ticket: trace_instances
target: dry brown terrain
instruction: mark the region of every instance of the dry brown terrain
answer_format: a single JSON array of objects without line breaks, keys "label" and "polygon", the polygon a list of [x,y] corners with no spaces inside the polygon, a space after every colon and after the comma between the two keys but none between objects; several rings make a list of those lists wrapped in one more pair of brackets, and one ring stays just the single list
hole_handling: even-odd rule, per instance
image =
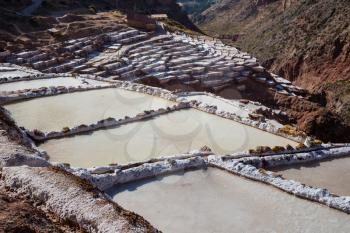
[{"label": "dry brown terrain", "polygon": [[61,222],[56,218],[40,209],[40,203],[34,203],[30,200],[25,198],[11,197],[11,193],[9,193],[0,183],[0,232],[13,233],[45,233],[50,232],[54,233],[69,232],[83,232],[78,228]]}]

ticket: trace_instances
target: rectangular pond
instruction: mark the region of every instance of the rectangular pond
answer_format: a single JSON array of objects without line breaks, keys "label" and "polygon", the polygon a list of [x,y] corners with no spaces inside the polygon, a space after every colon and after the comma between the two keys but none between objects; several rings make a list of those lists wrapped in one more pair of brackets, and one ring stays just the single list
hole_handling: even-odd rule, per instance
[{"label": "rectangular pond", "polygon": [[286,166],[274,168],[272,170],[281,174],[287,179],[290,179],[304,183],[311,186],[323,188],[327,188],[331,192],[343,196],[350,196],[350,157],[343,157],[345,158],[340,158],[318,162],[313,162],[309,163],[290,166]]},{"label": "rectangular pond", "polygon": [[16,68],[10,67],[6,67],[0,66],[0,78],[9,78],[22,77],[37,73],[40,73],[33,70],[33,72],[27,72],[20,70],[19,70]]},{"label": "rectangular pond", "polygon": [[67,126],[72,127],[82,124],[90,124],[109,117],[113,117],[117,119],[127,116],[133,116],[145,110],[164,108],[170,105],[174,105],[174,103],[164,99],[141,93],[115,88],[108,88],[106,89],[94,90],[64,94],[53,96],[31,99],[31,100],[5,105],[5,108],[10,111],[17,124],[31,130],[36,129],[46,132],[54,130],[58,131]]},{"label": "rectangular pond", "polygon": [[35,89],[43,87],[51,87],[51,86],[55,87],[59,86],[70,87],[74,87],[83,86],[83,87],[99,85],[108,85],[108,83],[89,79],[78,78],[68,77],[59,77],[57,78],[41,79],[33,80],[19,81],[7,83],[0,84],[0,93],[2,93],[27,89]]},{"label": "rectangular pond", "polygon": [[[202,94],[194,94],[196,95],[191,95],[183,97],[180,97],[179,100],[180,100],[184,99],[189,101],[194,100],[198,101],[204,104],[213,105],[211,106],[216,106],[218,111],[223,111],[233,113],[243,118],[249,118],[249,114],[262,107],[263,106],[256,105],[252,103],[248,103],[244,104],[240,103],[240,101],[235,99],[224,99],[218,96],[216,97],[208,95]],[[266,119],[266,122],[273,125],[277,127],[282,127],[284,126],[275,120],[271,119]]]},{"label": "rectangular pond", "polygon": [[193,109],[186,109],[159,116],[149,120],[136,122],[110,129],[96,131],[87,135],[79,135],[72,137],[50,140],[39,146],[47,151],[52,161],[69,163],[74,166],[87,167],[105,165],[112,163],[124,164],[133,161],[139,161],[166,155],[170,155],[187,152],[195,149],[199,149],[205,145],[210,147],[216,153],[223,154],[232,152],[243,151],[260,145],[273,146],[277,145],[284,146],[288,144],[297,145],[293,141],[226,119],[210,114]]},{"label": "rectangular pond", "polygon": [[[246,110],[239,106],[240,104],[238,100],[227,100],[225,101],[221,99],[206,95],[193,95],[191,96],[183,97],[184,99],[191,100],[195,100],[206,104],[211,105],[217,106],[217,110],[220,111],[232,112],[235,113],[240,116],[244,117],[248,117],[248,113],[251,112]],[[259,108],[251,104],[249,104],[245,107],[249,106],[251,110],[254,110]]]},{"label": "rectangular pond", "polygon": [[123,207],[139,214],[161,231],[171,233],[194,233],[213,232],[217,233],[236,232],[248,232],[252,233],[269,232],[345,232],[350,232],[350,216],[346,214],[319,204],[298,198],[263,184],[245,179],[214,168],[206,170],[199,170],[134,182],[106,190],[114,201]]}]

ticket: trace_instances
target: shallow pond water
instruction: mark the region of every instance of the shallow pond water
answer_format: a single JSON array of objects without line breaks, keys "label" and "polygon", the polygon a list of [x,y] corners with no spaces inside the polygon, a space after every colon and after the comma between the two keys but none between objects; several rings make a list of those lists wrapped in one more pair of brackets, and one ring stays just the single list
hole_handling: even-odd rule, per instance
[{"label": "shallow pond water", "polygon": [[107,191],[114,201],[127,209],[138,213],[160,230],[171,233],[193,233],[214,232],[218,233],[233,232],[267,233],[276,232],[316,232],[320,233],[337,232],[350,232],[350,216],[341,212],[322,205],[298,198],[263,184],[245,179],[210,167],[207,171],[200,170],[135,182],[113,188]]},{"label": "shallow pond water", "polygon": [[173,105],[174,103],[164,99],[141,93],[114,88],[108,88],[106,89],[94,90],[64,94],[53,96],[31,99],[31,100],[5,105],[5,108],[8,109],[19,126],[23,126],[28,129],[38,129],[45,132],[54,130],[58,131],[67,126],[74,127],[83,124],[92,124],[109,117],[113,117],[117,119],[127,116],[133,116],[145,110],[156,109]]},{"label": "shallow pond water", "polygon": [[[178,98],[180,99],[191,100],[195,100],[205,104],[216,106],[218,111],[223,111],[233,113],[243,118],[248,118],[250,113],[262,107],[263,106],[256,105],[252,103],[242,104],[239,100],[231,99],[222,99],[224,98],[210,96],[210,95],[197,94],[195,95],[191,95],[183,97]],[[275,120],[271,119],[266,119],[266,123],[267,122],[277,127],[282,127],[284,126]]]},{"label": "shallow pond water", "polygon": [[282,174],[286,179],[290,179],[304,183],[315,187],[326,188],[330,191],[338,195],[346,196],[350,196],[350,157],[344,157],[346,158],[341,158],[319,162],[313,162],[301,165],[286,166],[274,168],[272,170]]},{"label": "shallow pond water", "polygon": [[84,79],[68,77],[57,77],[59,78],[40,79],[34,80],[20,81],[1,84],[0,85],[0,92],[18,91],[16,90],[33,89],[43,87],[51,87],[51,86],[55,87],[59,86],[72,87],[85,86],[103,85],[107,85],[108,83],[93,80],[89,79]]},{"label": "shallow pond water", "polygon": [[[205,104],[217,106],[218,111],[223,111],[236,113],[238,115],[244,117],[248,117],[248,115],[249,111],[246,110],[241,107],[239,101],[235,100],[226,100],[226,101],[206,95],[194,95],[185,97],[184,98],[188,100],[196,100]],[[256,109],[258,108],[251,104],[245,105],[246,109],[248,106],[252,109]]]},{"label": "shallow pond water", "polygon": [[261,145],[273,146],[278,145],[286,146],[287,144],[296,145],[293,141],[226,119],[210,114],[193,109],[182,110],[163,115],[144,121],[136,122],[110,129],[96,131],[87,135],[78,135],[73,137],[50,140],[39,146],[48,152],[52,161],[69,163],[74,166],[88,167],[93,166],[106,165],[112,163],[123,163],[148,159],[166,155],[170,155],[187,152],[192,150],[199,149],[205,145],[209,146],[215,153],[223,154],[231,152],[243,151]]}]

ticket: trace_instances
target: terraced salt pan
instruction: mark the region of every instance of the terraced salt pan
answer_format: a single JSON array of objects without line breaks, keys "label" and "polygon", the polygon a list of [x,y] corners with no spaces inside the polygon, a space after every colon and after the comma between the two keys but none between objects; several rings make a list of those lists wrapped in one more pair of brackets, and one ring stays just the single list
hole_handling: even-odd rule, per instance
[{"label": "terraced salt pan", "polygon": [[274,189],[266,185],[239,177],[214,168],[210,168],[206,171],[200,170],[187,172],[183,174],[173,175],[135,182],[113,188],[107,191],[114,201],[129,210],[134,211],[144,217],[160,230],[171,233],[191,232],[195,233],[210,232],[310,232],[350,232],[350,216],[343,213],[318,204],[301,199]]},{"label": "terraced salt pan", "polygon": [[89,80],[77,78],[67,77],[57,77],[59,78],[41,79],[24,81],[12,82],[8,83],[0,84],[0,93],[3,92],[7,92],[27,89],[31,89],[43,87],[48,87],[52,86],[55,87],[59,86],[72,87],[84,86],[103,85],[107,85],[108,83],[98,81],[89,79]]},{"label": "terraced salt pan", "polygon": [[54,130],[58,131],[67,126],[72,127],[82,124],[90,124],[109,117],[122,118],[127,115],[133,116],[145,110],[157,109],[175,104],[167,100],[142,93],[113,88],[78,92],[34,99],[27,101],[6,105],[5,106],[11,113],[17,124],[31,130],[36,129],[46,132]]},{"label": "terraced salt pan", "polygon": [[[194,100],[201,102],[203,104],[211,105],[212,106],[216,106],[218,111],[222,111],[227,112],[234,113],[239,116],[243,118],[249,118],[249,114],[262,107],[262,106],[257,105],[250,103],[245,104],[241,104],[239,100],[227,100],[220,97],[215,97],[210,95],[202,94],[194,94],[196,95],[191,95],[183,97],[180,98],[180,100],[184,99],[189,101]],[[280,128],[284,126],[275,120],[267,119],[266,120],[267,122],[275,126]]]},{"label": "terraced salt pan", "polygon": [[[206,95],[193,95],[185,97],[185,99],[190,100],[196,100],[209,105],[217,106],[217,110],[220,111],[232,112],[243,117],[248,117],[248,114],[250,111],[246,110],[239,106],[239,101],[230,100],[224,101],[214,97]],[[249,107],[251,111],[254,110],[258,108],[257,106],[250,104],[245,107]]]},{"label": "terraced salt pan", "polygon": [[0,73],[0,78],[6,78],[21,77],[30,75],[32,73],[28,73],[23,71],[17,70],[1,70]]},{"label": "terraced salt pan", "polygon": [[4,65],[0,64],[0,78],[9,78],[22,77],[35,74],[38,74],[41,73],[35,70],[29,69],[23,67],[17,66],[6,66],[8,65],[2,66]]},{"label": "terraced salt pan", "polygon": [[308,185],[316,187],[327,188],[331,192],[341,196],[350,196],[350,157],[342,158],[318,162],[311,162],[311,163],[273,168],[272,170],[282,174],[286,179],[290,179],[304,183]]},{"label": "terraced salt pan", "polygon": [[151,120],[136,122],[111,129],[96,131],[88,135],[81,135],[73,137],[50,140],[39,146],[43,149],[47,151],[52,161],[69,163],[74,166],[84,167],[101,166],[116,163],[122,164],[134,161],[138,161],[161,156],[183,153],[200,148],[205,145],[209,146],[213,151],[220,154],[232,152],[243,151],[261,145],[267,145],[269,146],[280,145],[284,146],[288,144],[297,145],[293,141],[223,118],[192,109],[178,111],[157,117]]}]

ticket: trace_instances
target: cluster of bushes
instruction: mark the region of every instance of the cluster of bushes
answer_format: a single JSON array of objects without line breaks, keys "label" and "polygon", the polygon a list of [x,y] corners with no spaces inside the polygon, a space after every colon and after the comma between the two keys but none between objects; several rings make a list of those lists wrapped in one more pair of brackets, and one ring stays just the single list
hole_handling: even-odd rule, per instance
[{"label": "cluster of bushes", "polygon": [[261,155],[267,153],[272,152],[276,153],[286,151],[293,151],[295,148],[288,144],[286,147],[280,146],[275,146],[271,148],[272,147],[266,146],[258,146],[254,149],[250,149],[249,152],[251,154]]},{"label": "cluster of bushes", "polygon": [[284,127],[279,129],[279,133],[284,133],[282,134],[290,135],[294,137],[306,137],[307,135],[303,132],[297,129],[297,128],[290,125],[285,125]]}]

